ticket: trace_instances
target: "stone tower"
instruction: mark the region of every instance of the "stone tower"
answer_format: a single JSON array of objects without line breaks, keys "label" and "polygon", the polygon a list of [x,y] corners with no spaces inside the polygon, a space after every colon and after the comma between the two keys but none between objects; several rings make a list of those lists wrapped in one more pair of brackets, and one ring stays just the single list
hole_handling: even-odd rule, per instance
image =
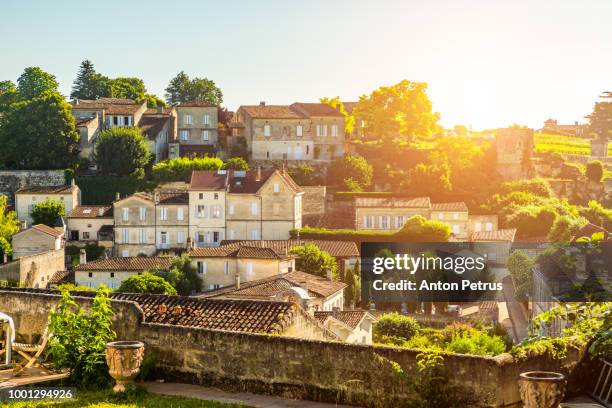
[{"label": "stone tower", "polygon": [[511,180],[526,178],[533,176],[534,171],[532,161],[531,162],[534,148],[534,133],[533,129],[525,128],[506,128],[497,130],[495,145],[497,160],[496,167],[498,172],[504,179]]}]

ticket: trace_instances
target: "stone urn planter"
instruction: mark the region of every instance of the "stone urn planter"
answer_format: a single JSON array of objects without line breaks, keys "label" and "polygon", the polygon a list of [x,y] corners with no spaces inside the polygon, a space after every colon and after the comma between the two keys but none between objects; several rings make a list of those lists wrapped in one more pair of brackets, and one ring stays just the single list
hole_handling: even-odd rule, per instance
[{"label": "stone urn planter", "polygon": [[106,361],[109,368],[109,372],[112,378],[116,380],[116,384],[112,390],[116,392],[121,392],[125,391],[125,385],[131,383],[140,371],[140,367],[144,356],[144,343],[137,341],[115,341],[106,344]]},{"label": "stone urn planter", "polygon": [[563,374],[553,372],[537,371],[521,373],[518,381],[520,394],[524,408],[558,408],[564,396],[566,384],[567,382]]}]

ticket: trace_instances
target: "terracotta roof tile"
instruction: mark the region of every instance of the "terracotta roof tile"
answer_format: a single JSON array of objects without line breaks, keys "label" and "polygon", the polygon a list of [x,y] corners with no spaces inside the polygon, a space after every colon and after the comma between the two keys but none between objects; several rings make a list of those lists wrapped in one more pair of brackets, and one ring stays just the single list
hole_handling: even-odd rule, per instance
[{"label": "terracotta roof tile", "polygon": [[241,245],[259,248],[270,248],[279,253],[283,253],[296,246],[302,246],[308,243],[316,245],[319,248],[329,253],[334,257],[359,257],[359,249],[355,242],[351,241],[329,241],[327,240],[291,239],[289,240],[225,240],[221,242],[221,248],[227,246],[236,245],[241,246]]},{"label": "terracotta roof tile", "polygon": [[216,171],[192,171],[191,178],[190,189],[195,190],[225,190],[227,174],[222,174]]},{"label": "terracotta roof tile", "polygon": [[184,191],[174,191],[162,190],[158,191],[159,195],[159,204],[166,205],[170,205],[174,204],[181,205],[189,205],[189,196],[188,192]]},{"label": "terracotta roof tile", "polygon": [[74,282],[74,272],[73,272],[66,270],[62,270],[60,271],[56,271],[49,279],[47,283],[48,285],[51,284],[55,284],[70,283]]},{"label": "terracotta roof tile", "polygon": [[493,231],[484,231],[474,232],[472,235],[472,241],[496,241],[513,242],[516,234],[517,229],[500,229]]},{"label": "terracotta roof tile", "polygon": [[250,245],[250,242],[256,243],[257,241],[245,241],[245,244],[228,244],[217,247],[207,247],[195,248],[189,251],[189,256],[201,258],[216,257],[226,257],[252,259],[284,259],[296,257],[291,254],[286,254],[284,250],[275,251],[273,248],[265,248],[255,245]]},{"label": "terracotta roof tile", "polygon": [[146,136],[150,139],[154,140],[163,129],[167,123],[171,121],[171,118],[168,116],[163,116],[143,115],[143,116],[138,124],[138,126]]},{"label": "terracotta roof tile", "polygon": [[292,109],[302,113],[307,116],[312,117],[336,117],[343,118],[343,115],[337,110],[326,104],[322,103],[303,103],[297,102],[290,105]]},{"label": "terracotta roof tile", "polygon": [[[33,226],[30,228],[44,233],[55,237],[61,237],[64,233],[56,229],[43,224],[38,224]],[[27,231],[27,228],[26,230],[23,231]]]},{"label": "terracotta roof tile", "polygon": [[68,218],[113,218],[113,206],[77,206],[72,210],[68,216]]},{"label": "terracotta roof tile", "polygon": [[56,185],[54,186],[30,186],[19,189],[15,194],[70,194],[78,187],[73,185]]},{"label": "terracotta roof tile", "polygon": [[131,99],[111,98],[100,98],[96,100],[76,100],[72,102],[72,110],[105,110],[106,114],[117,115],[132,115],[142,108],[146,102],[138,103]]},{"label": "terracotta roof tile", "polygon": [[258,119],[303,119],[307,117],[299,112],[292,109],[287,105],[244,105],[239,108],[244,110],[250,117]]},{"label": "terracotta roof tile", "polygon": [[177,105],[177,108],[184,107],[216,107],[218,106],[202,101],[187,101],[189,102],[184,102]]},{"label": "terracotta roof tile", "polygon": [[431,208],[430,197],[402,198],[404,197],[356,197],[354,201],[355,207],[374,207],[397,208]]},{"label": "terracotta roof tile", "polygon": [[116,258],[100,259],[79,265],[74,269],[78,271],[142,271],[154,269],[167,269],[171,266],[172,258],[170,257],[114,257]]},{"label": "terracotta roof tile", "polygon": [[447,203],[431,203],[431,211],[454,212],[468,212],[468,206],[463,202],[451,202]]},{"label": "terracotta roof tile", "polygon": [[348,310],[346,311],[315,311],[314,316],[323,325],[329,318],[333,318],[343,323],[349,327],[353,330],[356,329],[361,322],[365,317],[369,317],[373,320],[375,318],[366,311],[362,310]]}]

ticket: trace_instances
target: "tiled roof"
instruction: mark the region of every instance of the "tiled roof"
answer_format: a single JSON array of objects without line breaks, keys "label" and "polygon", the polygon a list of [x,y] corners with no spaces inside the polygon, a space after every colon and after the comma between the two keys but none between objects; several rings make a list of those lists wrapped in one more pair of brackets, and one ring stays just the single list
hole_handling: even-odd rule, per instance
[{"label": "tiled roof", "polygon": [[[276,251],[271,248],[264,248],[248,244],[243,245],[231,244],[215,247],[209,247],[195,248],[189,251],[189,256],[202,258],[217,257],[242,258],[249,259],[286,259],[295,257],[295,255],[285,253],[285,251]],[[250,241],[254,243],[258,241]]]},{"label": "tiled roof", "polygon": [[66,270],[62,270],[60,271],[56,271],[49,279],[47,283],[48,284],[54,284],[69,283],[74,282],[74,272],[73,272]]},{"label": "tiled roof", "polygon": [[54,186],[31,186],[22,188],[18,190],[15,194],[70,194],[78,187],[74,185],[56,185]]},{"label": "tiled roof", "polygon": [[353,113],[353,109],[357,106],[358,102],[343,102],[343,105],[345,110],[349,115]]},{"label": "tiled roof", "polygon": [[189,196],[188,192],[184,191],[167,191],[161,190],[163,191],[159,191],[159,204],[165,204],[169,205],[170,204],[187,205],[189,202]]},{"label": "tiled roof", "polygon": [[147,137],[154,140],[163,129],[164,127],[171,119],[169,116],[165,116],[143,115],[139,122],[138,126]]},{"label": "tiled roof", "polygon": [[174,107],[163,107],[160,112],[157,107],[153,108],[149,108],[145,111],[144,115],[170,115],[174,109]]},{"label": "tiled roof", "polygon": [[431,203],[431,211],[454,212],[468,212],[468,206],[463,202],[452,202],[448,203]]},{"label": "tiled roof", "polygon": [[91,118],[85,118],[75,119],[75,123],[76,127],[81,127],[87,125],[87,124],[97,118],[93,117],[89,117]]},{"label": "tiled roof", "polygon": [[[43,224],[32,225],[31,229],[33,229],[44,233],[55,237],[59,237],[63,235],[63,232],[60,231],[56,229]],[[27,228],[26,230],[23,231],[27,231]]]},{"label": "tiled roof", "polygon": [[298,310],[292,303],[284,302],[218,299],[208,299],[162,295],[148,295],[113,293],[111,299],[134,301],[140,306],[144,313],[144,322],[211,329],[256,333],[282,334],[287,327],[291,325]]},{"label": "tiled roof", "polygon": [[273,174],[277,173],[281,179],[286,182],[290,189],[297,193],[303,191],[287,173],[273,169],[259,169],[242,172],[231,170],[221,172],[212,170],[206,171],[192,171],[190,190],[226,190],[226,181],[228,185],[227,191],[231,193],[255,194]]},{"label": "tiled roof", "polygon": [[431,208],[430,197],[403,198],[401,197],[392,197],[388,198],[384,197],[356,197],[353,204],[357,207],[374,207],[397,208]]},{"label": "tiled roof", "polygon": [[131,99],[111,98],[100,98],[96,100],[74,100],[72,104],[72,110],[97,110],[104,109],[107,114],[126,115],[132,115],[142,108],[146,102],[138,103]]},{"label": "tiled roof", "polygon": [[173,258],[167,257],[114,257],[116,258],[101,259],[95,260],[75,267],[75,271],[98,271],[102,270],[107,271],[142,271],[154,269],[169,269]]},{"label": "tiled roof", "polygon": [[177,108],[186,107],[216,107],[218,106],[202,101],[191,101],[187,102],[184,102],[177,105]]},{"label": "tiled roof", "polygon": [[306,290],[311,297],[326,298],[342,290],[347,286],[344,282],[332,281],[326,278],[298,271],[294,271],[287,273],[268,277],[242,283],[238,289],[234,285],[203,293],[201,297],[221,297],[253,299],[266,299],[273,298],[293,287],[300,287]]},{"label": "tiled roof", "polygon": [[321,214],[302,215],[302,225],[318,228],[339,229],[355,229],[355,213],[352,207],[347,208],[342,207],[331,210],[327,209],[325,213]]},{"label": "tiled roof", "polygon": [[500,229],[493,231],[484,231],[474,232],[472,235],[472,241],[496,241],[513,242],[516,233],[516,229]]},{"label": "tiled roof", "polygon": [[362,310],[349,310],[345,311],[315,311],[314,316],[323,325],[329,318],[333,318],[343,323],[353,330],[356,329],[363,319],[367,316],[374,320],[374,318],[371,314],[366,311]]},{"label": "tiled roof", "polygon": [[250,116],[257,119],[303,119],[306,117],[301,113],[292,109],[287,105],[244,105],[240,107]]},{"label": "tiled roof", "polygon": [[225,190],[227,174],[222,174],[216,171],[192,171],[191,178],[190,189],[195,190]]},{"label": "tiled roof", "polygon": [[343,116],[339,111],[326,104],[322,103],[302,103],[296,102],[289,106],[293,109],[303,113],[305,115],[310,117],[314,116],[319,117],[338,117],[342,118]]},{"label": "tiled roof", "polygon": [[308,243],[313,244],[322,250],[327,252],[334,257],[359,257],[359,250],[357,244],[352,241],[329,241],[327,240],[291,239],[289,240],[225,240],[221,242],[221,247],[233,245],[254,247],[259,248],[270,248],[279,253],[283,253],[296,246],[302,246]]},{"label": "tiled roof", "polygon": [[76,206],[69,214],[68,218],[113,218],[113,206]]}]

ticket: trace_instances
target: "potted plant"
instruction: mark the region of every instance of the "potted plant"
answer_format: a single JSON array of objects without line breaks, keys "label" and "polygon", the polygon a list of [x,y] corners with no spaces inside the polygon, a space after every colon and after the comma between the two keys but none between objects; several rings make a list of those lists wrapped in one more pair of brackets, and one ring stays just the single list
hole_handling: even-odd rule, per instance
[{"label": "potted plant", "polygon": [[520,395],[525,408],[558,408],[564,396],[567,381],[563,374],[553,372],[537,371],[520,373],[519,386]]},{"label": "potted plant", "polygon": [[138,374],[144,355],[144,343],[137,341],[115,341],[106,344],[106,361],[109,368],[109,373],[116,383],[112,390],[116,392],[122,392],[126,390],[125,385],[131,383]]}]

